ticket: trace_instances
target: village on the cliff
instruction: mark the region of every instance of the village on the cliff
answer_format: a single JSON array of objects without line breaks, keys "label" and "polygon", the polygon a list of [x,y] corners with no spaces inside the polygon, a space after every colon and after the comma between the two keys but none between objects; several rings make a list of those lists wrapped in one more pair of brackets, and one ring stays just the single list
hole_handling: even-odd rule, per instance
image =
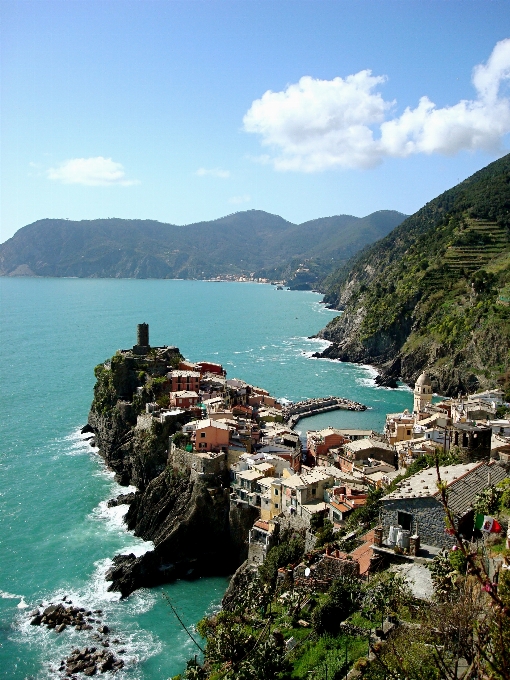
[{"label": "village on the cliff", "polygon": [[[198,478],[230,473],[231,503],[256,508],[259,516],[249,533],[248,564],[259,566],[277,539],[280,527],[289,523],[307,529],[317,513],[330,520],[336,532],[342,530],[350,514],[365,504],[371,490],[386,488],[416,460],[437,450],[455,451],[462,462],[441,467],[441,481],[447,485],[449,504],[457,520],[459,532],[468,540],[474,534],[474,499],[483,489],[507,478],[510,459],[510,420],[495,418],[504,396],[500,389],[435,401],[430,378],[423,372],[415,383],[413,411],[387,414],[384,432],[329,427],[318,431],[308,431],[303,438],[293,429],[300,418],[335,409],[364,410],[364,405],[334,396],[283,405],[266,390],[235,378],[229,379],[220,363],[181,361],[176,369],[168,372],[169,406],[163,409],[156,403],[146,403],[146,412],[138,416],[137,429],[150,429],[154,421],[187,423],[169,439],[168,465]],[[373,572],[388,555],[397,554],[422,563],[454,545],[456,538],[445,531],[444,511],[435,471],[428,468],[400,481],[392,491],[382,497],[379,526],[367,532],[351,554],[324,549],[323,567],[341,574],[347,562],[361,577]],[[138,325],[138,345],[122,352],[146,361],[149,350],[163,355],[178,349],[149,347],[148,324]]]}]

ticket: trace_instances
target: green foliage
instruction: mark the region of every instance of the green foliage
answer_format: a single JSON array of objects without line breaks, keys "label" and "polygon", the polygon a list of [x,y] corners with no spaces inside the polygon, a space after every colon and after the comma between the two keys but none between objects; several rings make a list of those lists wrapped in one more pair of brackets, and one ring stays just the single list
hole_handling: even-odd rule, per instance
[{"label": "green foliage", "polygon": [[96,379],[92,408],[104,415],[111,411],[117,402],[118,396],[113,383],[113,376],[111,368],[107,367],[103,364],[100,364],[95,367],[94,372]]},{"label": "green foliage", "polygon": [[[473,387],[477,387],[477,376],[494,381],[505,363],[505,354],[510,343],[510,307],[495,302],[510,281],[510,210],[510,156],[507,155],[435,199],[406,220],[383,239],[363,251],[324,283],[325,301],[336,306],[342,301],[345,314],[329,323],[325,334],[326,338],[343,344],[344,357],[352,353],[354,360],[377,357],[378,361],[393,360],[399,352],[410,359],[407,363],[415,366],[431,355],[432,344],[438,367],[454,358],[470,378]],[[476,356],[467,347],[470,342],[477,347]],[[475,367],[468,364],[468,356],[476,359]],[[357,330],[354,335],[352,321],[355,317]]]},{"label": "green foliage", "polygon": [[467,564],[467,560],[465,556],[461,550],[457,549],[458,550],[451,550],[448,554],[448,558],[451,565],[457,572],[463,575],[466,573]]},{"label": "green foliage", "polygon": [[207,674],[205,670],[195,659],[192,659],[187,662],[185,673],[181,676],[183,680],[204,680],[207,678]]},{"label": "green foliage", "polygon": [[323,527],[325,518],[323,513],[319,512],[313,514],[310,519],[310,527],[313,533],[319,530]]},{"label": "green foliage", "polygon": [[197,630],[202,637],[206,638],[207,642],[204,655],[206,660],[213,664],[221,664],[226,663],[237,664],[243,659],[254,642],[253,637],[244,624],[241,618],[225,611],[221,611],[216,617],[202,619],[197,625]]},{"label": "green foliage", "polygon": [[298,274],[296,285],[313,283],[324,276],[340,261],[345,261],[363,247],[389,233],[405,216],[395,211],[379,211],[364,218],[342,215],[314,220],[299,225],[293,224],[276,215],[257,210],[238,212],[216,220],[198,223],[189,228],[147,220],[101,219],[88,221],[40,220],[18,231],[9,244],[0,245],[0,274],[9,273],[21,264],[27,264],[37,275],[50,276],[161,278],[208,278],[219,275],[248,275],[252,272],[272,278],[293,275],[306,258],[312,260],[305,269],[311,270],[303,281]]},{"label": "green foliage", "polygon": [[407,468],[405,477],[407,477],[428,468],[432,468],[436,466],[436,455],[440,467],[443,466],[457,464],[461,462],[458,451],[458,448],[452,447],[452,450],[446,452],[442,449],[438,449],[436,454],[424,454],[417,459]]},{"label": "green foliage", "polygon": [[325,520],[322,527],[317,531],[316,536],[316,542],[315,547],[317,548],[321,547],[326,544],[334,541],[335,536],[333,531],[334,527],[333,523],[329,520]]},{"label": "green foliage", "polygon": [[177,431],[173,436],[173,442],[175,446],[179,448],[184,449],[186,445],[190,442],[189,436],[183,432],[181,431]]},{"label": "green foliage", "polygon": [[403,605],[411,599],[412,595],[408,585],[403,577],[392,573],[387,573],[368,583],[363,587],[361,605],[364,615],[369,619],[377,619],[382,620],[386,614],[397,611]]},{"label": "green foliage", "polygon": [[501,498],[504,490],[499,486],[491,486],[484,489],[478,494],[476,495],[473,507],[476,514],[493,515],[499,510]]},{"label": "green foliage", "polygon": [[316,607],[312,616],[312,624],[314,632],[320,635],[327,633],[332,634],[338,634],[340,623],[353,613],[359,604],[361,599],[361,583],[359,579],[346,577],[342,577],[335,580],[330,588],[321,604]]},{"label": "green foliage", "polygon": [[300,537],[294,537],[289,540],[283,539],[280,544],[271,548],[268,552],[264,562],[259,568],[259,572],[262,580],[274,586],[276,582],[278,569],[286,566],[290,564],[296,564],[302,559],[304,552],[304,540]]},{"label": "green foliage", "polygon": [[429,566],[431,573],[435,597],[440,602],[450,601],[457,595],[457,582],[459,573],[450,560],[449,553],[442,551],[433,559]]},{"label": "green foliage", "polygon": [[285,648],[283,640],[278,636],[271,635],[269,638],[259,643],[250,651],[248,656],[240,665],[236,671],[235,676],[236,680],[287,680],[290,676],[291,665],[285,654]]},{"label": "green foliage", "polygon": [[510,510],[510,478],[508,477],[497,484],[497,490],[501,491],[500,502],[500,508],[507,510]]}]

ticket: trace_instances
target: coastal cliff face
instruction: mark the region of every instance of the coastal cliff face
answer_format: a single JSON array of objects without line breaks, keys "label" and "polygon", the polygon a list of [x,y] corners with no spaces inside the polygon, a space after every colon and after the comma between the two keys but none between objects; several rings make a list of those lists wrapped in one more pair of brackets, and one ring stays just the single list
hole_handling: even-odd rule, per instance
[{"label": "coastal cliff face", "polygon": [[107,580],[112,581],[109,590],[121,592],[124,598],[139,587],[150,587],[178,578],[191,578],[232,573],[247,556],[247,533],[258,514],[254,508],[238,508],[230,502],[228,479],[193,479],[189,473],[168,469],[149,483],[144,492],[137,492],[131,502],[126,518],[127,527],[138,536],[153,543],[155,549],[137,558],[133,555],[122,555],[114,558],[114,565],[106,575]]},{"label": "coastal cliff face", "polygon": [[380,241],[369,248],[324,282],[325,303],[344,311],[318,335],[332,343],[322,354],[316,356],[375,365],[381,372],[380,384],[395,385],[397,378],[412,383],[425,368],[432,378],[435,391],[449,396],[495,386],[499,380],[504,387],[510,340],[510,156],[505,156],[430,202]]},{"label": "coastal cliff face", "polygon": [[95,367],[96,383],[94,389],[94,397],[88,417],[89,428],[94,432],[96,445],[109,468],[115,472],[117,481],[123,485],[133,484],[139,489],[144,489],[150,481],[159,475],[166,466],[169,438],[187,420],[184,415],[163,423],[158,422],[153,419],[145,424],[143,417],[147,403],[154,402],[163,406],[168,404],[169,383],[165,374],[179,363],[181,356],[177,348],[152,349],[150,354],[141,356],[118,353],[109,360]]},{"label": "coastal cliff face", "polygon": [[169,439],[185,421],[183,413],[163,423],[145,414],[145,404],[149,402],[165,406],[169,387],[165,373],[179,363],[181,356],[177,348],[160,348],[142,356],[120,353],[95,369],[96,383],[87,428],[93,432],[100,453],[120,484],[137,486],[137,493],[121,495],[117,500],[110,501],[111,505],[126,504],[130,506],[125,519],[127,527],[144,540],[153,541],[154,549],[139,557],[132,555],[117,555],[105,578],[112,582],[109,590],[120,592],[124,598],[138,588],[155,586],[178,578],[232,573],[247,556],[247,535],[258,513],[255,508],[238,507],[230,501],[228,473],[199,476],[184,466],[169,466],[168,461]]}]

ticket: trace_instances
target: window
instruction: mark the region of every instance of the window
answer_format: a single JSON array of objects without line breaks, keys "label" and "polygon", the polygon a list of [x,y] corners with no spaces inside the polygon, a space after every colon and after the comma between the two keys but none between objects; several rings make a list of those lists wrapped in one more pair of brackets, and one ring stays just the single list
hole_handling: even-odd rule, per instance
[{"label": "window", "polygon": [[278,509],[279,506],[278,503],[275,503],[275,509]]},{"label": "window", "polygon": [[274,489],[274,495],[277,496],[279,492],[278,493],[278,489]]},{"label": "window", "polygon": [[400,526],[405,530],[411,531],[412,527],[412,514],[405,512],[397,512],[397,521]]},{"label": "window", "polygon": [[411,430],[407,430],[407,436],[411,435]]},{"label": "window", "polygon": [[316,495],[316,489],[314,488],[312,488],[312,495]]},{"label": "window", "polygon": [[205,438],[206,437],[206,433],[205,432],[201,432],[200,434],[201,438]]}]

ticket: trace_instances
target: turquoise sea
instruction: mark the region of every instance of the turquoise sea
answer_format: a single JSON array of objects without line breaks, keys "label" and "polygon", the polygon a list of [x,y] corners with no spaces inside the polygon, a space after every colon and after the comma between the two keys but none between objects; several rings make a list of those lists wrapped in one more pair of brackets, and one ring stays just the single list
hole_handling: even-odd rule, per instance
[{"label": "turquoise sea", "polygon": [[149,322],[151,345],[175,344],[191,360],[206,359],[223,363],[230,377],[239,377],[270,390],[274,395],[292,400],[334,394],[363,402],[371,408],[363,413],[335,412],[301,421],[299,427],[306,430],[332,425],[382,429],[385,413],[412,406],[412,393],[405,387],[393,391],[373,386],[374,371],[367,367],[309,358],[325,343],[309,339],[335,315],[319,303],[321,296],[308,292],[279,291],[268,285],[165,280],[109,280],[0,278],[1,387],[0,492],[0,676],[12,680],[59,678],[58,663],[75,647],[93,644],[88,632],[67,630],[60,634],[29,625],[29,612],[36,606],[68,596],[79,606],[104,610],[104,622],[112,629],[113,649],[124,648],[126,666],[117,679],[165,680],[183,669],[186,659],[197,652],[162,596],[163,589],[187,625],[192,625],[219,604],[228,580],[220,578],[180,581],[158,589],[137,592],[123,602],[107,591],[103,575],[117,552],[142,552],[150,546],[123,529],[122,516],[128,506],[108,509],[105,501],[123,491],[79,432],[86,421],[92,394],[94,366],[117,351],[135,344],[136,323]]}]

